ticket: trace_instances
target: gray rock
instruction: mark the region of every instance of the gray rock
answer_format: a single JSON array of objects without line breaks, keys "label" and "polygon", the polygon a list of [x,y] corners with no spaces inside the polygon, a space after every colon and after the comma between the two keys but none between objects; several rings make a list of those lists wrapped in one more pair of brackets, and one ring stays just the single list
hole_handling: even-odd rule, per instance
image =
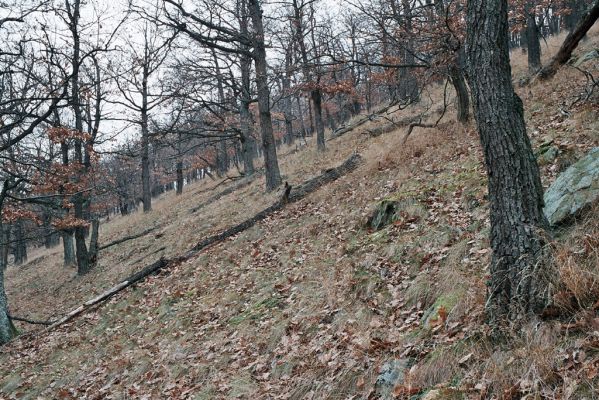
[{"label": "gray rock", "polygon": [[570,219],[576,216],[585,209],[589,207],[599,199],[599,147],[592,150],[584,157],[572,165],[558,177],[545,193],[544,198],[545,205],[544,212],[550,224],[555,226],[566,222]]},{"label": "gray rock", "polygon": [[374,230],[379,230],[396,221],[402,218],[402,214],[420,219],[427,217],[427,209],[415,199],[409,199],[397,200],[387,199],[378,203],[372,215],[369,219],[367,225]]},{"label": "gray rock", "polygon": [[559,148],[551,141],[542,144],[536,152],[537,162],[538,160],[539,165],[544,165],[552,163],[557,157],[559,153]]},{"label": "gray rock", "polygon": [[396,386],[404,381],[406,372],[410,366],[410,359],[394,359],[386,362],[381,368],[376,381],[376,392],[379,399],[394,399],[393,391]]}]

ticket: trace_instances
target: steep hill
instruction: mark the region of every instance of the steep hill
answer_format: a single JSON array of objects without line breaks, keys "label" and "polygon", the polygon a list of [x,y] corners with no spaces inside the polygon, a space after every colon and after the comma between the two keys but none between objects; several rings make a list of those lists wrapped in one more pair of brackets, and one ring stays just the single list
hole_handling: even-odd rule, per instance
[{"label": "steep hill", "polygon": [[[489,259],[486,181],[478,139],[473,126],[463,127],[454,121],[452,105],[436,129],[416,129],[404,145],[405,127],[373,137],[373,128],[389,123],[381,118],[327,142],[328,150],[320,155],[313,146],[281,149],[281,167],[285,178],[293,187],[359,152],[364,161],[356,170],[275,213],[244,232],[205,249],[191,259],[170,266],[63,325],[49,330],[19,324],[26,334],[0,349],[0,398],[123,398],[355,399],[394,396],[398,398],[518,398],[525,395],[555,398],[595,398],[599,361],[597,327],[594,302],[599,297],[599,209],[592,210],[577,224],[558,232],[553,250],[565,285],[564,292],[579,304],[561,310],[560,317],[527,327],[501,346],[491,341],[482,316]],[[101,226],[101,245],[154,228],[151,232],[101,251],[97,268],[87,276],[77,278],[75,270],[61,266],[61,249],[39,250],[25,266],[7,270],[7,289],[12,313],[42,320],[59,317],[161,257],[171,258],[184,253],[203,239],[246,219],[280,199],[281,192],[264,194],[262,177],[246,185],[238,181],[202,182],[186,187],[183,195],[166,194],[155,203],[153,212],[112,218]],[[544,185],[550,184],[563,166],[599,144],[598,102],[594,94],[570,107],[588,85],[584,73],[566,66],[551,82],[518,88],[525,104],[529,132],[535,148],[552,139],[563,153],[542,166]],[[427,110],[431,122],[438,118],[444,91],[440,84],[416,107],[387,114],[398,121]],[[384,200],[397,201],[394,222],[374,231],[366,222]],[[525,76],[524,56],[513,54],[515,82]],[[577,53],[584,54],[599,43],[596,31]],[[552,38],[543,50],[549,56],[561,38]],[[583,66],[597,74],[597,60],[590,60]],[[238,186],[214,202],[214,195]]]}]

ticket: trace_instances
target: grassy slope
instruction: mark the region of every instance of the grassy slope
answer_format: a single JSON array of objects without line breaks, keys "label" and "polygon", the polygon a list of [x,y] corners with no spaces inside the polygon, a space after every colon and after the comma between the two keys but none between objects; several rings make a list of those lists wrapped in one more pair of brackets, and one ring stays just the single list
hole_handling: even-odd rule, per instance
[{"label": "grassy slope", "polygon": [[[568,309],[568,316],[578,332],[563,332],[564,322],[545,323],[530,333],[526,329],[501,351],[490,348],[481,318],[488,261],[486,190],[480,151],[473,127],[461,128],[449,114],[438,128],[416,131],[406,145],[401,145],[401,130],[373,138],[363,134],[368,126],[329,142],[327,154],[319,155],[311,147],[281,156],[282,169],[292,185],[341,162],[356,150],[367,160],[358,170],[284,210],[233,239],[207,249],[197,257],[116,296],[110,302],[49,333],[38,332],[18,340],[0,350],[0,397],[40,398],[284,398],[343,399],[371,393],[381,364],[390,358],[409,358],[414,365],[406,379],[411,388],[454,387],[474,398],[490,392],[546,390],[562,394],[567,390],[587,390],[594,381],[592,373],[597,357],[592,339],[593,321],[587,309]],[[98,268],[85,278],[75,277],[75,271],[61,266],[60,249],[39,251],[24,268],[8,270],[7,285],[13,313],[44,318],[62,314],[162,255],[169,256],[181,253],[206,236],[242,220],[274,201],[279,194],[263,194],[263,179],[191,214],[189,210],[213,196],[212,181],[189,186],[181,197],[168,194],[156,202],[153,213],[114,218],[101,227],[102,243],[158,225],[157,232],[101,252]],[[599,142],[595,107],[585,104],[576,108],[569,119],[562,117],[558,107],[583,88],[584,76],[573,69],[563,69],[553,81],[521,90],[534,146],[551,138],[577,156]],[[555,250],[568,291],[587,306],[598,292],[597,273],[596,210],[586,222],[560,235]],[[376,202],[386,198],[405,199],[404,219],[380,232],[369,232],[363,224]],[[526,72],[522,54],[513,55],[515,80]],[[558,171],[555,163],[542,167],[546,185]],[[449,311],[444,325],[439,323],[439,309]],[[598,40],[594,34],[584,46],[589,50]],[[431,88],[433,98],[440,98],[441,87]],[[466,364],[457,362],[472,352]],[[589,384],[573,387],[584,378]],[[578,352],[578,359],[571,358],[572,349]]]}]

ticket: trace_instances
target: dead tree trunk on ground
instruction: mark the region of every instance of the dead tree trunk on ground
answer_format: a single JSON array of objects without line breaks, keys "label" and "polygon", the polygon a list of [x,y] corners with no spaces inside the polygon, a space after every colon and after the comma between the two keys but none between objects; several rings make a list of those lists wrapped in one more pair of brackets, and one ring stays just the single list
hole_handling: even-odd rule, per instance
[{"label": "dead tree trunk on ground", "polygon": [[572,53],[582,39],[597,20],[599,17],[599,0],[595,0],[592,5],[582,17],[574,29],[568,34],[559,50],[547,65],[540,70],[537,77],[541,80],[546,80],[552,77],[562,65],[566,63],[570,58]]}]

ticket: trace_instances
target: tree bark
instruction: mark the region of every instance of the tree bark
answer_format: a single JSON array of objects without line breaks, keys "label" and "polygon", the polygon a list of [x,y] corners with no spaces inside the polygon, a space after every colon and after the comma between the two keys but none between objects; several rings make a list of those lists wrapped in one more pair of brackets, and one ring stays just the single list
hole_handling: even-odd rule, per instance
[{"label": "tree bark", "polygon": [[486,311],[490,322],[496,323],[507,318],[516,319],[528,314],[541,312],[550,302],[550,276],[548,272],[549,265],[544,256],[548,224],[543,213],[543,192],[539,171],[526,131],[522,102],[514,91],[509,60],[507,0],[470,0],[468,4],[466,51],[468,59],[468,81],[471,89],[475,117],[484,153],[488,179],[490,209],[492,258]]},{"label": "tree bark", "polygon": [[[5,291],[4,282],[4,272],[6,268],[8,260],[8,249],[10,236],[10,232],[7,239],[6,231],[7,232],[0,218],[0,233],[2,233],[0,251],[0,257],[2,257],[0,269],[0,345],[6,343],[18,335],[18,333],[8,315],[8,302]],[[0,211],[2,210],[8,186],[8,181],[5,181],[0,192]]]},{"label": "tree bark", "polygon": [[314,113],[317,136],[317,148],[319,151],[323,151],[326,149],[324,132],[324,125],[322,113],[322,95],[320,90],[313,90],[311,93],[311,98],[314,105]]},{"label": "tree bark", "polygon": [[[400,71],[399,85],[400,100],[411,103],[419,101],[419,92],[418,83],[412,68],[402,68]],[[411,37],[413,33],[412,14],[412,5],[409,0],[402,0],[404,23],[404,27],[405,31],[409,37],[404,46],[402,59],[408,64],[414,64],[414,45],[413,40]]]},{"label": "tree bark", "polygon": [[[303,5],[300,6],[296,0],[293,1],[295,25],[295,38],[300,50],[302,61],[302,68],[305,82],[313,86],[310,91],[311,106],[309,110],[311,115],[313,109],[314,126],[316,131],[317,141],[317,149],[323,152],[326,148],[324,134],[324,127],[322,107],[322,93],[319,87],[318,79],[313,76],[308,58],[308,54],[304,39],[304,34]],[[312,114],[311,116],[311,125],[312,123]]]},{"label": "tree bark", "polygon": [[570,58],[572,53],[582,39],[597,20],[599,17],[599,0],[595,0],[587,11],[583,15],[574,29],[568,34],[559,50],[558,51],[548,64],[539,71],[538,76],[540,80],[546,80],[552,77],[562,65],[566,63]]},{"label": "tree bark", "polygon": [[270,90],[268,84],[267,65],[262,16],[262,11],[260,8],[259,0],[248,0],[248,6],[252,21],[255,34],[254,39],[254,58],[256,69],[256,80],[258,96],[258,104],[262,141],[262,145],[264,156],[266,183],[266,190],[271,191],[275,189],[282,183],[279,168],[274,137],[270,107]]},{"label": "tree bark", "polygon": [[285,52],[285,73],[282,79],[284,116],[286,133],[285,136],[285,143],[288,145],[292,145],[294,141],[293,125],[292,123],[293,119],[292,108],[291,85],[292,46],[289,46]]},{"label": "tree bark", "polygon": [[[80,59],[80,38],[78,28],[80,13],[80,0],[75,0],[71,6],[68,1],[66,2],[69,15],[69,26],[73,39],[72,73],[71,82],[71,105],[75,119],[75,130],[81,134],[83,131],[83,120],[80,97],[80,85],[79,76],[81,60]],[[89,260],[88,250],[85,241],[85,234],[86,228],[83,226],[78,226],[74,228],[75,234],[75,241],[76,257],[78,269],[78,274],[82,275],[88,272],[91,267]],[[84,205],[85,199],[83,193],[79,192],[73,196],[74,213],[74,217],[80,220],[84,220]],[[83,168],[83,144],[81,139],[78,138],[74,140],[75,161]]]},{"label": "tree bark", "polygon": [[[230,162],[228,153],[227,138],[220,138],[217,150],[218,154],[217,159],[217,167],[219,175],[225,175],[228,171]],[[224,86],[222,80],[222,76],[218,59],[216,52],[214,48],[211,49],[215,66],[217,85],[218,96],[221,109],[224,111],[225,109],[225,101]]]},{"label": "tree bark", "polygon": [[[240,108],[239,112],[240,116],[240,122],[242,155],[244,166],[244,174],[249,177],[255,173],[255,168],[253,162],[256,150],[256,144],[252,132],[252,119],[250,111],[251,95],[251,58],[245,54],[240,54],[241,85]],[[240,20],[240,31],[244,36],[249,34],[248,24],[247,5],[244,0],[241,5],[243,9]],[[249,51],[249,46],[243,45],[244,50]]]},{"label": "tree bark", "polygon": [[2,224],[0,220],[0,269],[5,270],[8,266],[8,260],[10,244],[11,232],[11,225],[6,223]]},{"label": "tree bark", "polygon": [[0,268],[0,345],[6,343],[12,339],[17,336],[18,332],[10,319],[8,315],[8,304],[4,286],[4,269]]},{"label": "tree bark", "polygon": [[71,266],[76,265],[75,251],[74,248],[73,237],[72,233],[62,231],[61,235],[63,243],[63,258],[65,266]]},{"label": "tree bark", "polygon": [[538,27],[536,21],[536,14],[534,8],[530,3],[526,10],[526,36],[528,53],[527,53],[529,73],[534,74],[541,68],[541,51]]},{"label": "tree bark", "polygon": [[91,231],[89,249],[89,253],[90,265],[95,265],[97,258],[98,248],[99,232],[99,228],[100,222],[98,218],[94,218],[91,222]]},{"label": "tree bark", "polygon": [[184,178],[183,175],[183,165],[182,161],[178,160],[176,164],[176,174],[177,178],[176,185],[176,194],[179,195],[183,193]]},{"label": "tree bark", "polygon": [[468,91],[465,79],[461,68],[454,65],[449,67],[449,72],[450,80],[456,92],[457,102],[457,119],[460,123],[464,124],[468,122],[469,118],[469,110],[470,104]]},{"label": "tree bark", "polygon": [[146,63],[144,65],[143,79],[142,86],[142,97],[141,120],[141,156],[142,178],[142,195],[143,209],[144,213],[150,212],[152,209],[151,200],[152,196],[151,194],[150,171],[149,146],[148,110],[148,76]]},{"label": "tree bark", "polygon": [[17,220],[14,224],[14,265],[21,265],[27,261],[27,249],[26,242],[24,238],[23,225],[23,220]]}]

